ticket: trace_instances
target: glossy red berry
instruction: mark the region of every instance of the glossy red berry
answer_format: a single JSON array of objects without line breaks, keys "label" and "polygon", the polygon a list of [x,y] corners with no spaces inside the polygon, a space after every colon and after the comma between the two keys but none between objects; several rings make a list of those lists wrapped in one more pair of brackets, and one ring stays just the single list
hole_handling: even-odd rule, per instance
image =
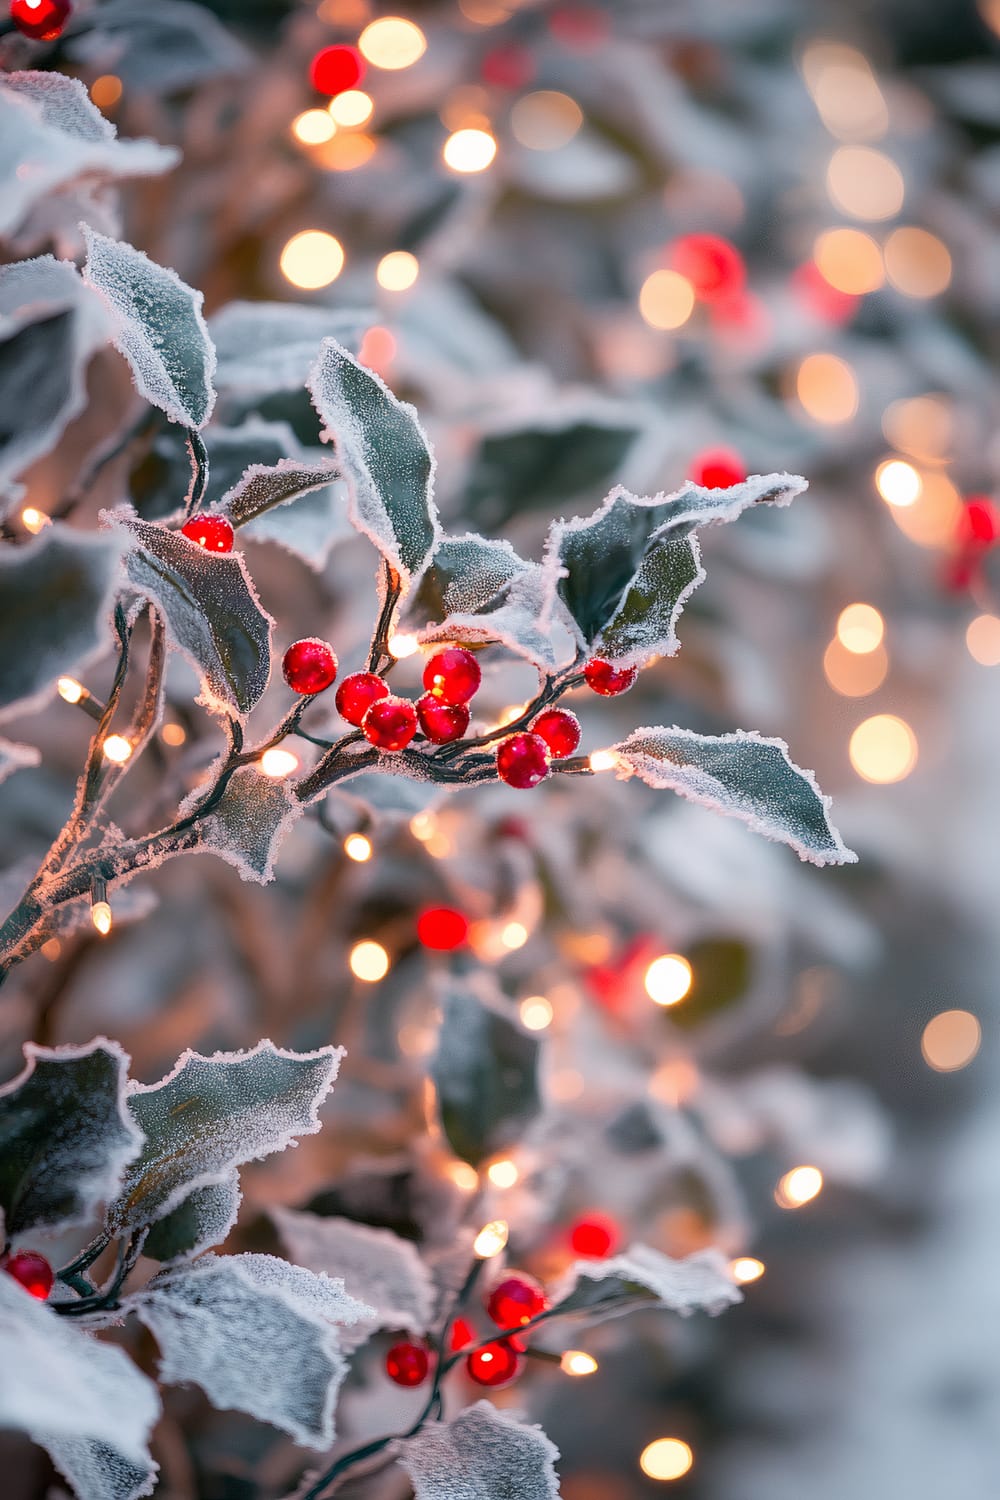
[{"label": "glossy red berry", "polygon": [[427,908],[417,917],[417,936],[423,947],[437,951],[452,951],[462,946],[467,940],[469,929],[468,919],[459,911],[444,907]]},{"label": "glossy red berry", "polygon": [[629,690],[634,685],[639,672],[635,667],[617,668],[611,663],[601,658],[593,658],[585,666],[584,675],[587,685],[595,692],[603,696],[617,696]]},{"label": "glossy red berry", "polygon": [[350,674],[342,680],[335,697],[335,705],[338,712],[348,723],[359,727],[373,704],[389,696],[389,685],[375,673],[365,671]]},{"label": "glossy red berry", "polygon": [[321,49],[312,59],[309,74],[312,85],[318,92],[334,97],[343,91],[357,87],[364,75],[365,65],[360,53],[352,46],[340,44]]},{"label": "glossy red berry", "polygon": [[461,1317],[456,1317],[452,1324],[449,1337],[449,1347],[451,1352],[458,1352],[475,1341],[475,1331],[468,1321]]},{"label": "glossy red berry", "polygon": [[531,722],[530,731],[545,741],[553,758],[562,758],[572,755],[578,748],[581,737],[581,727],[576,715],[566,710],[551,708],[543,711]]},{"label": "glossy red berry", "polygon": [[469,707],[467,703],[443,703],[431,693],[425,693],[423,697],[417,699],[417,716],[424,734],[437,745],[447,745],[450,740],[460,740],[469,726]]},{"label": "glossy red berry", "polygon": [[619,1241],[619,1227],[609,1216],[593,1214],[579,1219],[571,1226],[569,1238],[573,1251],[582,1257],[599,1259],[610,1255]]},{"label": "glossy red berry", "polygon": [[742,482],[746,477],[746,471],[740,455],[733,449],[722,447],[703,451],[692,461],[687,476],[696,484],[709,489],[723,489]]},{"label": "glossy red berry", "polygon": [[408,700],[390,695],[369,707],[362,723],[362,731],[371,744],[381,750],[389,752],[400,752],[410,743],[417,731],[417,716],[415,706]]},{"label": "glossy red berry", "polygon": [[314,695],[328,688],[335,680],[338,668],[338,660],[331,646],[318,638],[304,638],[293,643],[284,654],[282,668],[286,683],[297,694]]},{"label": "glossy red berry", "polygon": [[17,1281],[31,1295],[39,1300],[46,1300],[54,1283],[54,1273],[47,1259],[40,1253],[28,1250],[23,1250],[11,1254],[2,1261],[2,1268]]},{"label": "glossy red berry", "polygon": [[507,1275],[495,1285],[489,1294],[486,1305],[490,1318],[501,1328],[510,1328],[526,1324],[547,1308],[548,1301],[543,1287],[533,1278],[523,1273]]},{"label": "glossy red berry", "polygon": [[385,1362],[386,1371],[392,1381],[398,1385],[405,1387],[414,1387],[423,1383],[429,1371],[430,1361],[428,1350],[423,1345],[407,1341],[403,1341],[392,1346],[387,1352]]},{"label": "glossy red berry", "polygon": [[54,39],[59,35],[72,11],[70,0],[12,0],[10,7],[10,16],[13,23],[24,35],[32,39],[46,41]]},{"label": "glossy red berry", "polygon": [[507,784],[518,789],[529,789],[535,787],[550,774],[550,752],[546,743],[539,735],[529,732],[520,732],[511,735],[501,741],[496,751],[496,762],[498,777]]},{"label": "glossy red berry", "polygon": [[481,669],[473,653],[461,647],[450,647],[432,656],[426,663],[423,674],[423,684],[430,694],[445,704],[456,705],[467,703],[478,690],[481,680]]},{"label": "glossy red berry", "polygon": [[467,1373],[472,1380],[481,1385],[496,1388],[510,1384],[520,1372],[522,1361],[519,1354],[508,1341],[498,1341],[486,1345],[468,1355],[466,1361]]},{"label": "glossy red berry", "polygon": [[210,513],[198,514],[185,522],[181,529],[182,535],[208,551],[218,553],[228,553],[232,551],[234,539],[234,530],[229,520],[225,516]]}]

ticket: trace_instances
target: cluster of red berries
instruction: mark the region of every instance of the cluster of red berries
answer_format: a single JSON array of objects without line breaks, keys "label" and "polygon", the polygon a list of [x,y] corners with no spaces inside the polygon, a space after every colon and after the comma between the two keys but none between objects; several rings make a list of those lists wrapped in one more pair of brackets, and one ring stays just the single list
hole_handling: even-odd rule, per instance
[{"label": "cluster of red berries", "polygon": [[[570,757],[579,746],[581,734],[579,721],[574,714],[564,709],[550,708],[540,712],[526,730],[512,734],[500,742],[496,754],[497,773],[501,780],[517,789],[530,789],[549,776],[552,760]],[[591,690],[602,696],[617,696],[632,687],[638,675],[635,667],[617,668],[611,662],[594,657],[584,667],[584,679]]]},{"label": "cluster of red berries", "polygon": [[13,24],[22,34],[34,40],[49,41],[59,36],[72,10],[71,0],[11,0],[10,17]]},{"label": "cluster of red berries", "polygon": [[15,1279],[30,1295],[42,1301],[47,1299],[54,1283],[54,1273],[50,1264],[44,1256],[37,1252],[29,1250],[21,1250],[0,1257],[0,1268]]},{"label": "cluster of red berries", "polygon": [[[492,1287],[485,1300],[486,1312],[498,1327],[510,1329],[527,1325],[549,1306],[543,1287],[526,1273],[516,1272],[505,1276]],[[517,1377],[521,1370],[525,1345],[512,1333],[505,1338],[497,1339],[472,1350],[465,1358],[466,1374],[477,1384],[495,1388],[507,1385]],[[412,1387],[422,1384],[430,1371],[431,1353],[424,1343],[402,1341],[392,1346],[386,1354],[385,1367],[389,1378],[399,1386]],[[476,1340],[475,1330],[464,1318],[456,1318],[452,1324],[449,1341],[450,1351],[456,1354]]]}]

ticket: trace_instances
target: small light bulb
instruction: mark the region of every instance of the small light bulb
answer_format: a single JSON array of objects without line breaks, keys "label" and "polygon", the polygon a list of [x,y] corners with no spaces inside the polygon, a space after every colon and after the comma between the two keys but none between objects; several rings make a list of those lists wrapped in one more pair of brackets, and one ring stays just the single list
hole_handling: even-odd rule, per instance
[{"label": "small light bulb", "polygon": [[618,763],[617,753],[609,749],[594,751],[589,757],[590,771],[597,772],[614,769]]},{"label": "small light bulb", "polygon": [[360,126],[370,118],[374,109],[374,101],[365,91],[350,89],[333,97],[327,107],[327,111],[336,125],[348,128]]},{"label": "small light bulb", "polygon": [[103,741],[103,753],[106,758],[116,764],[123,764],[130,758],[133,748],[128,739],[121,735],[111,734]]},{"label": "small light bulb", "polygon": [[181,724],[173,722],[166,722],[161,729],[161,737],[166,744],[174,747],[184,744],[187,738],[187,732]]},{"label": "small light bulb", "polygon": [[348,858],[359,863],[367,862],[372,856],[373,850],[371,842],[365,835],[358,833],[352,833],[344,841],[344,851]]},{"label": "small light bulb", "polygon": [[456,1187],[465,1192],[475,1192],[479,1185],[478,1175],[473,1167],[463,1161],[453,1161],[447,1168],[447,1174]]},{"label": "small light bulb", "polygon": [[487,1169],[487,1176],[491,1184],[497,1188],[504,1189],[514,1186],[521,1176],[515,1161],[508,1159],[502,1159],[491,1164]]},{"label": "small light bulb", "polygon": [[496,156],[498,142],[490,132],[479,128],[464,128],[456,131],[448,137],[443,148],[443,160],[451,170],[464,174],[478,173],[488,168]]},{"label": "small light bulb", "polygon": [[263,753],[258,764],[262,774],[273,779],[281,779],[291,774],[298,768],[299,762],[297,756],[290,751],[279,747],[271,747]]},{"label": "small light bulb", "polygon": [[494,1220],[486,1224],[478,1233],[473,1244],[473,1250],[476,1256],[482,1259],[489,1259],[501,1253],[506,1246],[509,1235],[509,1226],[505,1220]]},{"label": "small light bulb", "polygon": [[25,528],[32,534],[38,534],[42,529],[51,523],[50,518],[43,512],[33,506],[26,506],[21,513],[21,521]]},{"label": "small light bulb", "polygon": [[524,924],[518,921],[513,921],[506,924],[502,929],[500,935],[500,942],[505,949],[513,951],[525,945],[528,938],[528,931]]},{"label": "small light bulb", "polygon": [[551,1002],[545,996],[530,996],[521,1001],[519,1007],[519,1015],[522,1025],[529,1031],[543,1031],[551,1024],[554,1014]]},{"label": "small light bulb", "polygon": [[560,1366],[564,1373],[577,1377],[590,1375],[597,1371],[599,1362],[591,1355],[583,1351],[575,1350],[568,1350],[563,1353],[560,1360]]},{"label": "small light bulb", "polygon": [[694,1456],[690,1446],[681,1439],[669,1437],[655,1440],[644,1448],[639,1459],[640,1468],[650,1478],[664,1481],[682,1478],[692,1467]]},{"label": "small light bulb", "polygon": [[111,929],[113,920],[112,910],[108,902],[103,900],[93,903],[91,910],[91,919],[94,927],[101,936],[107,936]]},{"label": "small light bulb", "polygon": [[413,655],[419,648],[419,643],[416,636],[403,632],[392,634],[388,642],[388,652],[394,659],[401,660]]},{"label": "small light bulb", "polygon": [[57,690],[59,694],[67,703],[74,704],[79,703],[84,694],[85,690],[82,685],[72,677],[62,676],[57,680]]},{"label": "small light bulb", "polygon": [[655,1004],[666,1007],[679,1003],[689,993],[693,979],[692,968],[688,961],[680,954],[666,954],[654,959],[647,969],[644,982],[647,993]]},{"label": "small light bulb", "polygon": [[416,814],[410,819],[409,828],[412,836],[422,842],[426,842],[434,838],[436,830],[437,820],[433,813],[424,811]]},{"label": "small light bulb", "polygon": [[820,1192],[823,1186],[823,1175],[819,1169],[809,1164],[794,1168],[782,1176],[775,1190],[774,1196],[778,1206],[788,1209],[798,1208],[813,1200]]},{"label": "small light bulb", "polygon": [[729,1268],[734,1280],[739,1284],[747,1284],[755,1281],[764,1275],[765,1268],[764,1263],[755,1257],[741,1256],[731,1261]]},{"label": "small light bulb", "polygon": [[416,281],[419,274],[419,263],[416,256],[406,250],[392,251],[381,258],[376,269],[376,280],[383,289],[394,292],[408,290]]},{"label": "small light bulb", "polygon": [[292,123],[292,132],[301,143],[308,145],[318,145],[330,140],[336,132],[336,125],[327,110],[316,108],[303,111]]}]

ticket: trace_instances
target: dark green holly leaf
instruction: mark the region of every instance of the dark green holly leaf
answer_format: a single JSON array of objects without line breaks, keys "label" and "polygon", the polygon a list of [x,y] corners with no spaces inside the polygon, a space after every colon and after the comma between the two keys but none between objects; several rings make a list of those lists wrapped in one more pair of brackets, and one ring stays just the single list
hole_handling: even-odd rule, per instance
[{"label": "dark green holly leaf", "polygon": [[539,1107],[537,1080],[538,1040],[497,1008],[483,1001],[472,989],[454,987],[445,994],[438,1049],[430,1067],[442,1128],[455,1154],[476,1167],[486,1157],[516,1140]]},{"label": "dark green holly leaf", "polygon": [[668,536],[650,547],[609,623],[599,634],[594,644],[598,655],[624,667],[643,665],[652,655],[671,656],[679,649],[676,623],[689,596],[705,577],[700,561],[696,537],[672,538]]},{"label": "dark green holly leaf", "polygon": [[743,1299],[733,1282],[726,1259],[718,1249],[705,1249],[678,1260],[643,1244],[635,1244],[622,1254],[605,1260],[579,1261],[570,1266],[550,1293],[551,1304],[561,1312],[588,1310],[600,1315],[629,1310],[639,1302],[648,1302],[687,1316],[701,1310],[714,1315]]},{"label": "dark green holly leaf", "polygon": [[[293,785],[283,779],[267,777],[252,765],[240,769],[231,777],[220,803],[199,821],[200,847],[217,854],[237,869],[244,880],[265,885],[273,878],[274,861],[282,841],[303,810],[303,804],[296,798]],[[203,791],[193,794],[192,802],[199,801]]]},{"label": "dark green holly leaf", "polygon": [[318,488],[329,486],[338,475],[337,465],[324,457],[310,463],[287,457],[271,467],[256,463],[248,468],[236,485],[223,496],[221,507],[228,515],[234,527],[243,526],[270,511]]},{"label": "dark green holly leaf", "polygon": [[413,1482],[415,1500],[558,1500],[559,1486],[554,1464],[560,1453],[538,1426],[528,1426],[484,1400],[465,1410],[449,1423],[427,1423],[415,1436],[395,1442],[394,1451]]},{"label": "dark green holly leaf", "polygon": [[175,1209],[154,1223],[143,1245],[143,1255],[167,1264],[192,1257],[222,1242],[235,1223],[242,1196],[237,1172],[233,1170],[222,1175],[217,1182],[209,1182],[191,1192]]},{"label": "dark green holly leaf", "polygon": [[639,433],[637,428],[618,421],[569,416],[559,425],[539,423],[512,431],[487,434],[480,443],[466,485],[466,510],[478,519],[483,516],[492,528],[527,510],[590,500],[606,491]]}]

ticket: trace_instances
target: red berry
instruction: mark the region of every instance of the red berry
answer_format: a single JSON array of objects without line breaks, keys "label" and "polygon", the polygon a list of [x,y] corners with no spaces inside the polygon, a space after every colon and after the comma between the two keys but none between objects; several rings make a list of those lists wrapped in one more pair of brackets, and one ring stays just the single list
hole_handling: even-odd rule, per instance
[{"label": "red berry", "polygon": [[469,928],[468,920],[460,911],[444,907],[423,910],[417,918],[417,937],[424,947],[438,951],[452,951],[462,946],[467,939]]},{"label": "red berry", "polygon": [[611,663],[601,658],[594,658],[585,665],[584,674],[586,683],[593,691],[603,696],[617,696],[629,690],[634,684],[638,675],[638,669],[633,667],[617,668]]},{"label": "red berry", "polygon": [[525,89],[535,76],[536,64],[531,51],[516,41],[505,47],[494,47],[493,52],[488,52],[479,65],[479,75],[483,81],[499,89]]},{"label": "red berry", "polygon": [[670,249],[670,265],[691,283],[697,295],[707,301],[730,298],[743,289],[746,274],[743,259],[736,247],[721,237],[710,234],[694,233],[677,238]]},{"label": "red berry", "polygon": [[456,1317],[452,1325],[449,1338],[450,1352],[458,1352],[475,1341],[475,1331],[468,1321],[461,1317]]},{"label": "red berry", "polygon": [[424,734],[437,745],[447,745],[450,740],[460,740],[469,726],[469,707],[467,703],[443,703],[431,693],[425,693],[423,697],[417,699],[417,716]]},{"label": "red berry", "polygon": [[51,1266],[46,1258],[38,1252],[23,1250],[14,1253],[5,1258],[2,1263],[3,1269],[17,1281],[31,1295],[39,1300],[46,1300],[54,1283],[54,1274]]},{"label": "red berry", "polygon": [[338,712],[346,721],[356,726],[360,726],[369,708],[375,703],[389,696],[389,685],[375,673],[365,671],[351,674],[344,678],[335,696],[335,705]]},{"label": "red berry", "polygon": [[212,513],[204,513],[193,517],[182,525],[181,533],[188,539],[210,552],[227,553],[232,551],[234,539],[234,530],[229,520],[224,516]]},{"label": "red berry", "polygon": [[398,1385],[406,1387],[414,1387],[422,1384],[428,1374],[430,1362],[428,1351],[425,1346],[411,1342],[405,1341],[393,1345],[387,1352],[385,1362],[386,1371],[392,1381]]},{"label": "red berry", "polygon": [[497,1388],[511,1383],[519,1374],[522,1361],[517,1351],[506,1341],[498,1341],[486,1345],[467,1355],[466,1367],[469,1377],[480,1385]]},{"label": "red berry", "polygon": [[454,705],[464,704],[470,700],[479,688],[481,680],[481,669],[473,653],[461,647],[451,647],[435,654],[426,663],[423,674],[423,685],[434,697],[447,704]]},{"label": "red berry", "polygon": [[579,746],[581,735],[580,723],[576,716],[568,710],[554,709],[545,710],[535,718],[530,727],[531,731],[545,741],[553,758],[562,758],[572,755]]},{"label": "red berry", "polygon": [[617,1244],[619,1237],[619,1227],[611,1217],[598,1214],[594,1214],[578,1220],[571,1226],[569,1238],[571,1246],[574,1252],[583,1257],[599,1259],[608,1256]]},{"label": "red berry", "polygon": [[334,97],[345,90],[354,88],[360,83],[365,71],[365,63],[355,47],[340,44],[323,48],[312,59],[309,75],[312,85],[318,92]]},{"label": "red berry", "polygon": [[338,668],[338,660],[331,646],[318,638],[304,638],[293,643],[284,654],[282,668],[286,683],[297,694],[314,695],[328,688],[334,682]]},{"label": "red berry", "polygon": [[486,1306],[490,1317],[499,1327],[508,1328],[526,1324],[547,1308],[548,1302],[544,1289],[537,1281],[523,1273],[516,1273],[505,1277],[495,1285],[489,1295]]},{"label": "red berry", "polygon": [[414,706],[409,700],[390,695],[370,706],[365,716],[361,727],[366,738],[378,749],[389,752],[399,752],[409,744],[417,730],[417,714]]},{"label": "red berry", "polygon": [[10,7],[10,17],[17,29],[31,39],[47,41],[55,39],[59,35],[72,11],[70,0],[12,0]]},{"label": "red berry", "polygon": [[517,789],[530,789],[537,785],[550,774],[550,752],[547,744],[539,735],[529,732],[521,732],[510,735],[499,743],[496,754],[497,774],[503,782]]},{"label": "red berry", "polygon": [[693,460],[689,468],[688,477],[696,484],[709,489],[723,489],[742,482],[746,477],[746,472],[740,455],[733,449],[722,447],[703,451]]},{"label": "red berry", "polygon": [[1000,537],[1000,510],[992,499],[986,496],[977,496],[967,498],[959,527],[959,538],[961,542],[978,546],[989,546]]}]

